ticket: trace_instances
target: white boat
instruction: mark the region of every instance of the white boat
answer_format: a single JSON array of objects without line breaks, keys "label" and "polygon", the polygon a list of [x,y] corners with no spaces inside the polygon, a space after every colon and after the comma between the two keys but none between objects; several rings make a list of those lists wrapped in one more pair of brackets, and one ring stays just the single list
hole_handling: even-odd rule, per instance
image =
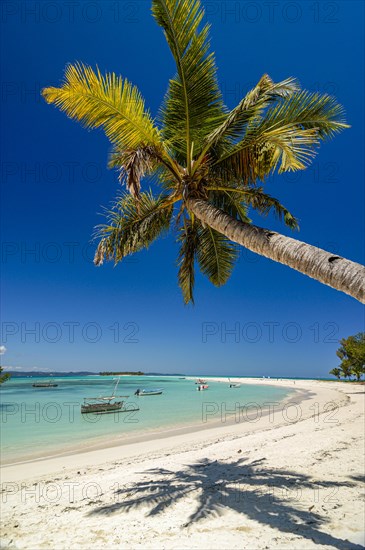
[{"label": "white boat", "polygon": [[206,384],[199,384],[197,388],[198,391],[203,391],[208,389],[210,387]]},{"label": "white boat", "polygon": [[230,384],[229,385],[230,388],[237,388],[241,386],[241,384],[239,383],[235,383],[231,382],[230,378],[228,378]]},{"label": "white boat", "polygon": [[157,388],[159,389],[137,389],[137,390],[134,395],[139,397],[141,396],[145,396],[160,395],[163,393],[163,389],[161,388]]}]

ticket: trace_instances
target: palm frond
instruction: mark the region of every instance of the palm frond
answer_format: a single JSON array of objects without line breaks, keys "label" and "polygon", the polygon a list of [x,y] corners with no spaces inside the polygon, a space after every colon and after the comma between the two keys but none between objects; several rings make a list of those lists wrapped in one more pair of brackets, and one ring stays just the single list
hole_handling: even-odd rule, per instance
[{"label": "palm frond", "polygon": [[238,257],[238,250],[236,244],[229,240],[222,234],[207,226],[199,224],[198,231],[199,244],[197,254],[197,259],[201,272],[208,277],[211,282],[216,286],[221,286],[225,284],[231,275],[234,265]]},{"label": "palm frond", "polygon": [[252,222],[251,221],[247,213],[247,207],[244,203],[244,198],[240,192],[236,192],[228,187],[223,187],[223,183],[221,187],[210,187],[206,188],[209,193],[208,198],[209,202],[235,219],[248,223]]},{"label": "palm frond", "polygon": [[185,304],[190,302],[194,303],[193,291],[195,280],[195,262],[197,262],[202,273],[216,286],[221,286],[225,284],[230,276],[238,256],[237,246],[223,235],[208,226],[204,226],[198,219],[185,219],[184,224],[180,229],[178,240],[181,243],[178,260],[179,269],[178,276],[179,285],[182,291]]},{"label": "palm frond", "polygon": [[[224,193],[224,196],[228,195],[235,198],[236,202],[241,201],[242,207],[246,210],[248,206],[259,212],[261,215],[266,216],[271,212],[273,212],[277,218],[285,223],[285,224],[292,229],[299,229],[298,220],[275,198],[264,192],[262,187],[249,188],[251,187],[244,188],[238,187],[233,184],[228,185],[220,184],[222,185],[209,187],[207,189],[218,195]],[[216,205],[222,210],[231,215],[233,215],[223,207]]]},{"label": "palm frond", "polygon": [[169,228],[173,209],[172,202],[168,196],[162,195],[155,198],[150,191],[141,193],[138,201],[131,195],[123,192],[111,210],[106,211],[108,223],[98,226],[95,233],[95,238],[101,238],[93,261],[97,265],[101,265],[104,260],[114,260],[115,265],[125,257],[146,248],[165,231]]},{"label": "palm frond", "polygon": [[324,140],[332,137],[349,126],[345,121],[345,114],[343,106],[337,102],[335,98],[326,94],[313,93],[305,90],[291,95],[288,99],[284,99],[280,101],[267,112],[260,126],[267,131],[275,130],[278,126],[285,125],[293,125],[305,130],[310,129],[314,129],[320,139]]},{"label": "palm frond", "polygon": [[108,165],[111,168],[117,168],[119,171],[119,179],[120,183],[125,185],[128,190],[135,198],[139,198],[141,186],[141,179],[146,175],[153,173],[159,167],[159,158],[153,147],[149,146],[145,147],[142,147],[135,150],[115,151],[111,154]]},{"label": "palm frond", "polygon": [[178,282],[183,294],[184,303],[187,304],[191,302],[194,304],[194,295],[193,295],[195,280],[195,263],[199,242],[199,238],[197,230],[197,223],[194,224],[191,219],[186,219],[183,226],[180,228],[180,232],[178,237],[178,241],[181,245],[179,250],[178,263],[179,268],[178,273]]},{"label": "palm frond", "polygon": [[104,77],[98,69],[95,73],[88,65],[78,64],[66,66],[64,83],[60,88],[49,87],[42,90],[42,94],[48,103],[53,103],[71,118],[80,122],[87,128],[97,128],[102,127],[110,141],[121,150],[130,149],[136,150],[141,147],[152,146],[159,150],[163,147],[160,133],[149,113],[145,108],[144,100],[137,88],[124,79],[108,72]]},{"label": "palm frond", "polygon": [[279,173],[304,169],[314,158],[319,141],[316,131],[312,129],[304,130],[286,126],[282,126],[271,132],[263,133],[259,136],[247,135],[243,141],[228,154],[224,156],[211,167],[211,172],[228,182],[234,180],[240,180],[245,184],[250,184],[262,181],[277,169]]},{"label": "palm frond", "polygon": [[242,140],[224,153],[214,164],[211,171],[227,181],[240,180],[245,183],[255,183],[258,179],[262,180],[278,168],[279,173],[304,169],[308,166],[316,154],[319,141],[330,137],[349,126],[345,123],[343,107],[330,96],[304,91],[299,93],[295,93],[277,102],[277,104],[266,111],[264,116],[259,119],[255,118],[248,123],[245,135]]},{"label": "palm frond", "polygon": [[231,142],[241,137],[248,122],[259,117],[268,105],[279,98],[287,98],[300,89],[297,81],[293,78],[289,78],[283,81],[276,83],[265,73],[258,83],[226,117],[223,123],[216,128],[206,139],[202,154],[204,154],[212,147],[216,147],[221,140],[230,140]]},{"label": "palm frond", "polygon": [[208,134],[223,120],[224,110],[220,92],[217,82],[214,54],[209,53],[209,25],[205,25],[200,29],[204,15],[204,11],[199,0],[152,0],[152,12],[157,22],[163,29],[169,46],[177,66],[177,75],[170,81],[168,90],[161,111],[161,115],[164,128],[164,136],[175,150],[180,158],[184,159],[189,169],[193,155]]}]

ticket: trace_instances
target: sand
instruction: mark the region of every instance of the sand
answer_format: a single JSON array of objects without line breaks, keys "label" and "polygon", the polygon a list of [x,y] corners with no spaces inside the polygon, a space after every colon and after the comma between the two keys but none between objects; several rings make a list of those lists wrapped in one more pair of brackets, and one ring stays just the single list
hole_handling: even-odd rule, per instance
[{"label": "sand", "polygon": [[364,467],[364,385],[332,382],[257,380],[242,379],[242,383],[257,383],[291,387],[297,393],[279,407],[265,412],[252,409],[225,422],[217,421],[217,414],[201,429],[175,431],[158,434],[150,441],[137,440],[123,445],[1,467],[2,515],[1,548],[48,549],[92,548],[241,549],[288,549],[333,548],[350,550],[363,548],[365,507],[363,497]]}]

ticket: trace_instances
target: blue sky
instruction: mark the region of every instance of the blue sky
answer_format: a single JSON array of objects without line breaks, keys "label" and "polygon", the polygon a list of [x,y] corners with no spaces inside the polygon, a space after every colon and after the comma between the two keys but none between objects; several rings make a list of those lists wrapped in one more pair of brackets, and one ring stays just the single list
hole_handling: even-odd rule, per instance
[{"label": "blue sky", "polygon": [[[1,363],[15,367],[97,371],[110,369],[238,375],[325,376],[336,364],[337,340],[364,329],[363,307],[353,299],[289,269],[243,250],[230,282],[220,290],[198,275],[195,307],[184,307],[176,280],[177,249],[172,237],[167,237],[116,268],[109,264],[97,269],[92,265],[93,247],[90,241],[94,225],[103,222],[99,212],[112,201],[118,187],[116,174],[106,168],[109,145],[102,132],[88,132],[40,98],[40,88],[60,83],[66,63],[78,61],[123,75],[140,88],[152,113],[156,113],[175,67],[161,31],[151,16],[149,0],[126,2],[29,2],[3,2],[2,7],[2,199],[1,203],[2,245],[2,343],[7,349]],[[296,175],[275,177],[267,185],[267,191],[277,197],[301,220],[298,238],[363,263],[364,197],[364,112],[363,1],[330,2],[235,2],[205,1],[222,88],[227,105],[232,108],[266,71],[275,81],[296,75],[304,88],[333,93],[345,107],[351,128],[322,147],[313,167]],[[290,234],[274,219],[260,219],[253,214],[254,222]]]}]

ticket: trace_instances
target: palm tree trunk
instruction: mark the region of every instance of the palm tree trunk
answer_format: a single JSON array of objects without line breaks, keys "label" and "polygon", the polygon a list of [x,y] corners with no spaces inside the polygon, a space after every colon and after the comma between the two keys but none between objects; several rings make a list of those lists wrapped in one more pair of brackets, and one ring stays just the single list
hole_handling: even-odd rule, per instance
[{"label": "palm tree trunk", "polygon": [[200,220],[224,235],[231,240],[258,254],[288,266],[331,287],[350,295],[365,304],[365,267],[357,263],[335,255],[316,247],[269,230],[236,220],[204,200],[190,198],[186,201],[188,209],[196,215]]}]

